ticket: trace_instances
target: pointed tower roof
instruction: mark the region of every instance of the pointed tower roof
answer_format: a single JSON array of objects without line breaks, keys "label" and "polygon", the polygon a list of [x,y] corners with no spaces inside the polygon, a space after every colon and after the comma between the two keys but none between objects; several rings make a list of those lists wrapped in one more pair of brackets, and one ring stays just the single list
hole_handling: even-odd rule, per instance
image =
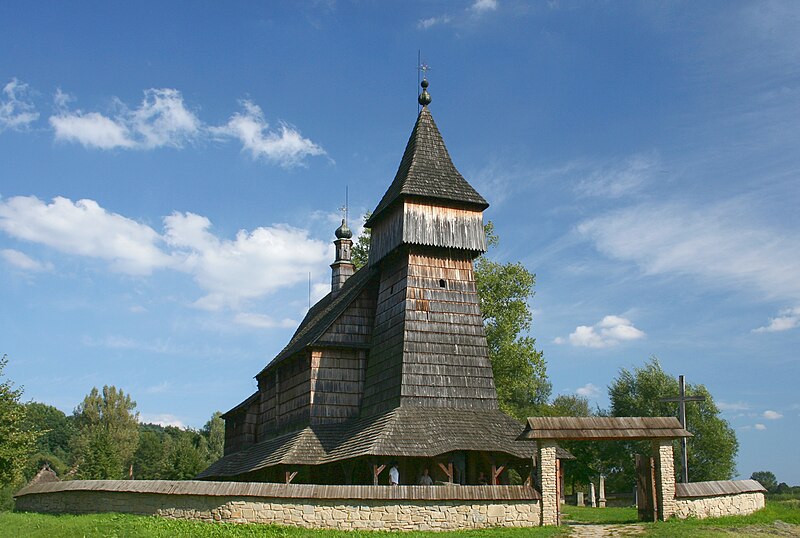
[{"label": "pointed tower roof", "polygon": [[380,217],[383,212],[397,201],[407,196],[420,197],[469,206],[482,211],[489,206],[485,199],[466,181],[453,164],[440,133],[427,106],[423,106],[406,147],[395,178],[365,225],[370,228]]}]

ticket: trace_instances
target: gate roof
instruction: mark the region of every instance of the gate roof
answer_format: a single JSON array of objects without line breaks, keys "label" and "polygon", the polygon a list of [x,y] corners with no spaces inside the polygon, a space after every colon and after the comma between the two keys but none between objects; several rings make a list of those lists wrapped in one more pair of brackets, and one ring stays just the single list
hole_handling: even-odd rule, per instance
[{"label": "gate roof", "polygon": [[644,439],[666,439],[688,437],[693,435],[683,428],[677,418],[671,417],[529,417],[525,429],[518,439],[537,440],[621,440]]}]

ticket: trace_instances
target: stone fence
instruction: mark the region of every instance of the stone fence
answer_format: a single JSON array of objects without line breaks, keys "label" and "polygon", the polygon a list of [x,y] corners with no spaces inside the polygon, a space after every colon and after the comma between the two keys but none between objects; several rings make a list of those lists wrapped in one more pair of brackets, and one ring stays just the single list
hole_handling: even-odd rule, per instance
[{"label": "stone fence", "polygon": [[540,495],[534,488],[523,486],[330,486],[290,484],[193,481],[150,481],[101,480],[52,482],[29,485],[16,493],[16,510],[49,513],[79,513],[117,512],[216,522],[279,524],[313,528],[403,530],[441,530],[498,527],[531,527],[540,525]]},{"label": "stone fence", "polygon": [[758,482],[753,480],[699,482],[686,484],[680,483],[676,484],[676,505],[674,515],[679,518],[685,518],[692,517],[702,519],[709,517],[716,517],[732,515],[746,515],[765,507],[765,488]]}]

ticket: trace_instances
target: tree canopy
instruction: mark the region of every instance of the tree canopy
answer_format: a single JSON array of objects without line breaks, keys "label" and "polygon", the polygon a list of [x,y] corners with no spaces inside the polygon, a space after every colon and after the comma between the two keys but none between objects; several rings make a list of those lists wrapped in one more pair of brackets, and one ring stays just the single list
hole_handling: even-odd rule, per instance
[{"label": "tree canopy", "polygon": [[29,455],[33,452],[38,434],[37,430],[26,427],[26,407],[19,402],[23,392],[22,388],[15,388],[10,380],[4,378],[4,370],[8,362],[7,356],[4,355],[0,360],[0,404],[0,486],[6,486],[13,485],[21,479]]},{"label": "tree canopy", "polygon": [[[735,457],[738,451],[738,443],[735,433],[726,420],[720,417],[720,412],[711,395],[704,385],[686,385],[687,395],[705,396],[705,401],[689,403],[686,407],[687,428],[694,436],[688,440],[688,457],[689,477],[691,481],[726,480],[735,476]],[[677,403],[659,400],[677,396],[679,389],[678,379],[664,371],[657,358],[653,357],[641,368],[623,369],[609,387],[609,395],[611,402],[610,415],[615,416],[643,416],[648,417],[677,416]],[[623,467],[623,475],[631,485],[634,480],[633,462],[630,457],[619,457],[618,461]],[[676,450],[676,472],[681,472],[680,453]]]},{"label": "tree canopy", "polygon": [[78,476],[87,479],[108,479],[123,477],[131,463],[139,441],[138,413],[133,413],[137,403],[127,394],[113,386],[104,386],[101,393],[95,386],[74,411],[74,418],[78,433],[74,439],[74,450],[80,457],[78,464]]},{"label": "tree canopy", "polygon": [[752,473],[750,478],[757,481],[765,488],[769,491],[772,492],[776,490],[778,486],[777,478],[776,478],[775,474],[769,471],[759,471]]}]

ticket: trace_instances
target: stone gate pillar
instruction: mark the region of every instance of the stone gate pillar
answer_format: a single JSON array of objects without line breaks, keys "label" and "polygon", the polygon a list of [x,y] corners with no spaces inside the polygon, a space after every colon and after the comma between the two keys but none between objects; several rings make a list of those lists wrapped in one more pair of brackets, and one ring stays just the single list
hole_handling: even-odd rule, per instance
[{"label": "stone gate pillar", "polygon": [[676,511],[677,505],[675,498],[675,482],[673,444],[671,439],[657,439],[652,442],[656,471],[656,489],[658,512],[658,519],[663,521],[668,519],[674,515]]},{"label": "stone gate pillar", "polygon": [[559,506],[557,460],[556,452],[557,444],[555,441],[547,440],[538,440],[538,460],[537,484],[541,492],[541,525],[559,525]]}]

